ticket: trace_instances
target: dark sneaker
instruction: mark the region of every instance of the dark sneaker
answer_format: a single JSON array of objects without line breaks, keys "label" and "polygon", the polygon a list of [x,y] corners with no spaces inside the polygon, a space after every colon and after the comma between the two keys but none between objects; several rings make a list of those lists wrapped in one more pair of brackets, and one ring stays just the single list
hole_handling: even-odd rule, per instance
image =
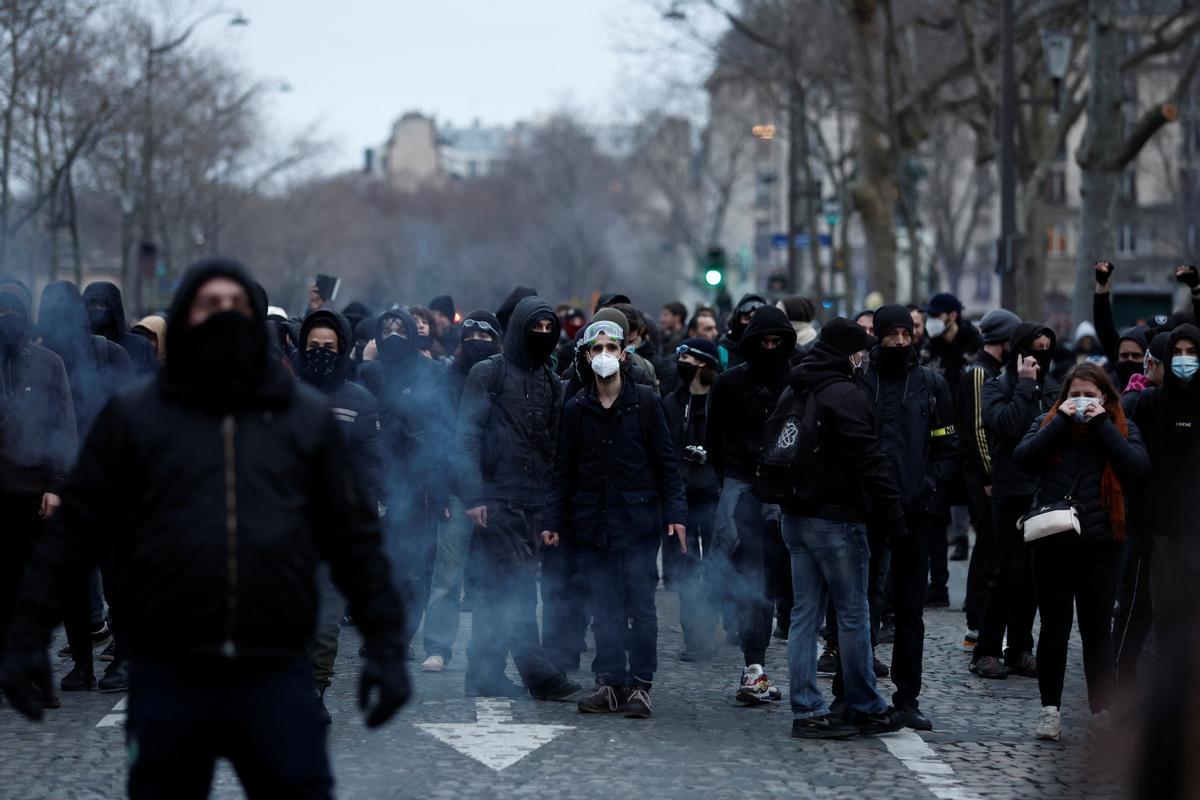
[{"label": "dark sneaker", "polygon": [[578,702],[577,707],[581,713],[615,713],[622,709],[624,691],[606,684],[596,685],[593,693]]},{"label": "dark sneaker", "polygon": [[980,677],[988,679],[1005,679],[1009,676],[1009,671],[998,657],[990,656],[985,656],[980,658],[973,660],[969,668],[970,672]]},{"label": "dark sneaker", "polygon": [[561,674],[530,688],[529,694],[537,700],[550,701],[564,701],[582,689],[581,685],[571,681]]},{"label": "dark sneaker", "polygon": [[904,727],[914,730],[921,731],[932,731],[933,727],[931,722],[917,707],[899,708],[895,710],[895,715]]},{"label": "dark sneaker", "polygon": [[1019,676],[1036,679],[1038,676],[1038,670],[1036,658],[1031,652],[1026,651],[1022,653],[1014,659],[1006,659],[1006,666],[1015,674]]},{"label": "dark sneaker", "polygon": [[526,695],[526,689],[503,676],[501,676],[488,680],[473,679],[467,678],[464,688],[466,697],[518,697]]},{"label": "dark sneaker", "polygon": [[969,558],[969,547],[967,542],[960,540],[954,544],[949,557],[949,561],[967,561]]},{"label": "dark sneaker", "polygon": [[889,667],[877,658],[873,657],[873,669],[874,673],[877,678],[884,678],[890,676],[890,671]]},{"label": "dark sneaker", "polygon": [[894,620],[883,620],[878,636],[878,644],[892,644],[895,640],[895,627]]},{"label": "dark sneaker", "polygon": [[89,691],[97,689],[97,683],[94,672],[91,668],[83,668],[77,665],[63,677],[60,686],[62,692],[69,692]]},{"label": "dark sneaker", "polygon": [[127,691],[129,687],[129,662],[125,660],[115,661],[107,668],[103,677],[98,681],[98,689],[103,692],[118,692]]},{"label": "dark sneaker", "polygon": [[851,723],[857,726],[860,736],[867,737],[881,735],[898,731],[904,727],[903,721],[893,708],[889,708],[883,712],[876,714],[864,714],[860,712],[851,712],[850,719]]},{"label": "dark sneaker", "polygon": [[949,607],[950,601],[947,588],[943,587],[939,588],[929,587],[926,592],[924,603],[924,607],[931,607],[944,608]]},{"label": "dark sneaker", "polygon": [[646,686],[638,685],[629,690],[627,697],[619,709],[627,718],[640,719],[649,718],[652,714],[652,707],[649,690]]},{"label": "dark sneaker", "polygon": [[804,719],[794,719],[792,723],[791,737],[801,739],[844,739],[853,737],[861,734],[859,726],[852,724],[839,715],[829,713],[823,716]]},{"label": "dark sneaker", "polygon": [[839,654],[837,645],[826,642],[822,654],[818,657],[817,670],[818,675],[831,676],[836,673],[839,663]]}]

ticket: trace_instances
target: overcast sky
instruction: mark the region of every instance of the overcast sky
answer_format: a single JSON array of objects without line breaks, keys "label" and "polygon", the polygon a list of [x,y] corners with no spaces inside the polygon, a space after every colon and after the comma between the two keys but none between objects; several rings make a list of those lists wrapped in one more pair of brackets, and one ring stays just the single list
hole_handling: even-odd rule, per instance
[{"label": "overcast sky", "polygon": [[478,118],[485,124],[508,123],[568,106],[592,119],[603,120],[620,114],[619,85],[630,62],[628,43],[632,32],[662,22],[644,0],[338,0],[231,0],[222,6],[242,11],[251,24],[233,28],[216,19],[203,23],[197,38],[231,53],[254,77],[286,79],[293,91],[273,98],[272,111],[281,133],[294,133],[315,122],[336,147],[328,168],[351,168],[361,163],[362,148],[379,145],[386,137],[393,119],[412,108],[462,126]]}]

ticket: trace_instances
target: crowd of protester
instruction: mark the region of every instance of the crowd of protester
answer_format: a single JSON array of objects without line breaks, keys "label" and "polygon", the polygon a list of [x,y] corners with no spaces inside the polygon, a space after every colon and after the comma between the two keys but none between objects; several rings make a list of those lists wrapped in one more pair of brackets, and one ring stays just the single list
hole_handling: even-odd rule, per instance
[{"label": "crowd of protester", "polygon": [[[461,311],[447,294],[424,305],[332,308],[337,283],[315,282],[304,317],[287,317],[236,262],[211,258],[189,271],[169,311],[129,324],[116,285],[50,283],[37,304],[22,282],[0,277],[0,508],[9,536],[0,579],[1,682],[11,703],[32,716],[59,705],[61,692],[132,690],[129,735],[140,746],[130,782],[148,797],[180,774],[210,781],[212,759],[228,755],[249,787],[329,780],[319,724],[344,623],[363,630],[363,700],[378,725],[408,698],[406,660],[438,673],[451,661],[463,609],[472,610],[464,693],[576,701],[580,711],[648,718],[659,658],[692,662],[723,658],[722,638],[742,651],[730,674],[730,697],[747,707],[785,700],[766,670],[768,649],[784,640],[793,736],[837,739],[934,726],[936,702],[921,705],[925,607],[949,606],[947,560],[968,560],[962,669],[984,679],[1036,679],[1043,709],[1029,731],[1039,739],[1058,739],[1071,625],[1077,616],[1092,725],[1105,727],[1115,688],[1136,684],[1144,652],[1190,658],[1187,632],[1200,588],[1200,550],[1186,505],[1200,462],[1199,334],[1194,308],[1118,331],[1109,293],[1110,263],[1096,264],[1095,311],[1064,347],[1053,329],[999,308],[972,322],[955,296],[940,293],[921,306],[886,305],[822,322],[811,298],[743,296],[728,314],[668,302],[654,317],[625,294],[600,295],[591,309],[552,304],[520,286],[495,310]],[[265,756],[243,740],[195,746],[205,733],[253,714],[267,716],[257,729],[286,733]],[[679,597],[683,651],[660,654],[655,593],[660,580]],[[62,622],[72,668],[53,681],[44,649]],[[1036,538],[1037,515],[1064,511],[1075,527]],[[588,689],[576,682],[590,629],[594,644]],[[1176,274],[1200,307],[1200,274],[1182,266]],[[818,688],[817,675],[833,676],[831,699]],[[245,701],[213,711],[213,695]],[[875,656],[879,643],[892,643],[890,664]],[[505,674],[510,656],[521,681]]]}]

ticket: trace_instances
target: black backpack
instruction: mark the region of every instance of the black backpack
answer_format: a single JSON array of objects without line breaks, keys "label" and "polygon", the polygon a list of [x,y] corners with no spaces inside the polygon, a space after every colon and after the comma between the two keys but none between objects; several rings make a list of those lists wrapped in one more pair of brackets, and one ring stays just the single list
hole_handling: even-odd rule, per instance
[{"label": "black backpack", "polygon": [[827,467],[821,448],[821,426],[815,392],[809,391],[797,396],[789,386],[781,395],[774,411],[764,426],[764,438],[753,487],[753,494],[764,503],[773,504],[815,500],[821,496],[825,482]]}]

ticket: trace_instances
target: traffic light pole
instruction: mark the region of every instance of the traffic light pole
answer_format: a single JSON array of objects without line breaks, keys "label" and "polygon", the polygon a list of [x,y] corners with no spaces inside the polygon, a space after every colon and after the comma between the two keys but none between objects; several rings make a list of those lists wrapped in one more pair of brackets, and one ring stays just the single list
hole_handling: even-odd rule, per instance
[{"label": "traffic light pole", "polygon": [[1002,71],[1002,88],[999,124],[1000,154],[1001,229],[997,256],[1001,282],[1001,307],[1011,310],[1017,309],[1016,270],[1018,263],[1016,225],[1016,181],[1015,144],[1016,118],[1018,103],[1015,71],[1014,16],[1014,0],[1002,0],[1001,29]]}]

